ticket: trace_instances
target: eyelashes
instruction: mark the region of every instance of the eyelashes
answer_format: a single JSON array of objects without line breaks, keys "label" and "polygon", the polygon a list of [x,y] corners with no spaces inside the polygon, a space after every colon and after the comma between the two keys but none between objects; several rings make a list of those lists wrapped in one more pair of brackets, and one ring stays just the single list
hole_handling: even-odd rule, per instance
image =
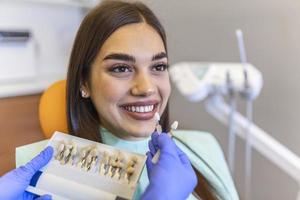
[{"label": "eyelashes", "polygon": [[152,65],[152,69],[156,71],[166,71],[168,68],[168,64],[162,63],[158,64],[157,64],[153,66]]},{"label": "eyelashes", "polygon": [[114,66],[110,68],[109,69],[110,72],[117,73],[125,73],[132,72],[133,70],[130,66],[124,65],[117,65],[115,66]]},{"label": "eyelashes", "polygon": [[[113,66],[108,69],[109,72],[117,74],[128,73],[134,72],[134,67],[130,66],[131,65],[122,64],[118,64]],[[168,64],[164,63],[157,63],[159,64],[155,64],[151,66],[150,67],[151,71],[158,72],[163,72],[167,70],[168,68]]]}]

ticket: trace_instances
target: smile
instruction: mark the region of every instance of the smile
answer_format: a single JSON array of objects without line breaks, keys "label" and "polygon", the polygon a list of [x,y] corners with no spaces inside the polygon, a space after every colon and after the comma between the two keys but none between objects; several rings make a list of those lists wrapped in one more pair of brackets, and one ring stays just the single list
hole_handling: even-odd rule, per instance
[{"label": "smile", "polygon": [[150,105],[146,106],[126,106],[124,107],[127,111],[141,113],[152,112],[154,108],[154,105]]},{"label": "smile", "polygon": [[137,120],[149,120],[153,118],[155,113],[157,110],[159,103],[159,101],[149,101],[145,102],[139,102],[127,104],[122,105],[121,107],[125,114],[128,116]]}]

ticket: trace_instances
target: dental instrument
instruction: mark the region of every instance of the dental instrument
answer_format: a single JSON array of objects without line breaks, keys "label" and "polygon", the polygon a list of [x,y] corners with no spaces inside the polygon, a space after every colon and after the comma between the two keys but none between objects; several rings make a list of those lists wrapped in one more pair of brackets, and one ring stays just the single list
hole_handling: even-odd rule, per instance
[{"label": "dental instrument", "polygon": [[157,133],[158,131],[158,134],[162,133],[162,129],[160,123],[159,125],[160,117],[160,116],[158,112],[156,112],[154,116],[154,117],[156,124],[156,128],[155,129]]},{"label": "dental instrument", "polygon": [[250,200],[251,198],[251,188],[252,160],[252,148],[250,130],[252,124],[253,112],[253,101],[251,97],[248,95],[251,93],[249,85],[248,77],[247,66],[246,67],[247,60],[244,42],[243,35],[242,31],[240,29],[236,30],[236,34],[238,42],[239,51],[241,63],[243,64],[244,70],[243,68],[244,76],[244,86],[245,90],[241,93],[246,100],[246,110],[247,122],[246,137],[245,158],[245,186],[244,184],[245,190],[245,200]]},{"label": "dental instrument", "polygon": [[234,119],[234,115],[236,108],[236,98],[234,89],[231,77],[229,71],[227,71],[226,74],[226,82],[228,90],[229,99],[230,111],[229,119],[228,134],[228,153],[227,155],[229,168],[232,175],[234,174],[235,154],[236,137],[234,123],[235,123]]},{"label": "dental instrument", "polygon": [[[171,126],[171,128],[169,132],[167,133],[169,137],[172,137],[172,131],[176,130],[178,126],[178,121],[174,121]],[[158,161],[160,154],[160,150],[159,148],[153,157],[151,161],[152,161],[152,163],[156,164]],[[159,121],[160,117],[158,113],[155,113],[155,119],[157,124],[156,126],[156,130],[160,129],[161,131],[161,126],[159,125]],[[158,133],[160,134],[159,131]],[[160,128],[157,128],[158,127]]]},{"label": "dental instrument", "polygon": [[[157,131],[159,135],[160,134],[162,133],[162,129],[160,123],[159,125],[160,117],[160,116],[158,112],[156,112],[154,116],[154,117],[156,124],[156,129],[155,127],[156,133]],[[153,164],[157,163],[160,155],[160,150],[159,148],[153,157],[151,161],[153,162],[151,163],[155,163]]]}]

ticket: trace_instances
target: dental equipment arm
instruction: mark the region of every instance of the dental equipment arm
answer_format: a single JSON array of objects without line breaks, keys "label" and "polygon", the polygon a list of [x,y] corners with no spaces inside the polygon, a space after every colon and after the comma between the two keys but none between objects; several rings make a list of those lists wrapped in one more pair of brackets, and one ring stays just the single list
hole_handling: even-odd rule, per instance
[{"label": "dental equipment arm", "polygon": [[[251,88],[249,85],[248,74],[248,70],[246,66],[247,62],[247,59],[245,47],[243,36],[243,32],[239,29],[237,30],[236,31],[236,35],[238,43],[239,50],[240,60],[243,66],[244,82],[244,91],[240,94],[245,98],[246,102],[246,113],[247,119],[248,125],[247,123],[247,128],[245,131],[246,136],[245,141],[246,141],[245,150],[245,178],[244,182],[245,194],[245,200],[251,200],[251,188],[252,166],[252,151],[250,129],[253,119],[253,99],[248,97],[250,93],[251,95]],[[236,110],[231,111],[234,113],[235,111]]]},{"label": "dental equipment arm", "polygon": [[[296,154],[292,152],[287,148],[272,137],[266,132],[253,123],[250,128],[251,140],[252,147],[263,155],[289,175],[299,183],[300,183],[300,158]],[[216,96],[205,101],[205,106],[208,112],[219,121],[223,124],[228,125],[228,117],[230,113],[230,108],[226,103],[223,98],[222,98]],[[247,119],[240,113],[236,112],[235,115],[234,120],[236,124],[236,134],[244,140],[246,136],[245,131],[248,127],[247,126]]]}]

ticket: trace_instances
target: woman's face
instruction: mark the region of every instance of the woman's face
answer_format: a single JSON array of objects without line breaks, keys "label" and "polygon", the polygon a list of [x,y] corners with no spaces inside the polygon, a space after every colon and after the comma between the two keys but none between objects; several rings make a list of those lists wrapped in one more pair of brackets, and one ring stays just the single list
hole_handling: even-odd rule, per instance
[{"label": "woman's face", "polygon": [[138,23],[124,26],[118,29],[105,41],[92,66],[89,86],[87,90],[96,109],[101,120],[101,124],[115,135],[124,139],[132,140],[149,136],[154,130],[156,124],[154,118],[155,111],[162,114],[166,106],[171,90],[167,68],[168,62],[164,45],[160,36],[152,27],[145,23]]}]

